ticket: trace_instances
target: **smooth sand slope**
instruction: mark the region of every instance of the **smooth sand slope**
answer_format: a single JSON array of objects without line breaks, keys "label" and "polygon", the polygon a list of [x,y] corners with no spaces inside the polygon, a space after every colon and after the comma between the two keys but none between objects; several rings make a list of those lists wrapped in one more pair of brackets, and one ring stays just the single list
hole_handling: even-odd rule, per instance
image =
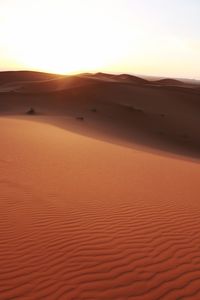
[{"label": "smooth sand slope", "polygon": [[200,299],[200,218],[199,185],[200,171],[199,164],[152,154],[87,138],[47,124],[8,118],[0,118],[0,136],[1,140],[0,157],[0,300],[16,299],[25,300],[49,299],[54,300],[90,300],[100,299],[115,300],[129,299],[140,300],[155,300]]}]

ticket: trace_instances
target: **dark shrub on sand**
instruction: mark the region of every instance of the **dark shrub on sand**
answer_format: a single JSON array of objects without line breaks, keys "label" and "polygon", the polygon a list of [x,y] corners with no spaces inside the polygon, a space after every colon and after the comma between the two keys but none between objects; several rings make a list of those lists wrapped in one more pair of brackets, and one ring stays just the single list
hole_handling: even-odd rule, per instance
[{"label": "dark shrub on sand", "polygon": [[76,119],[80,121],[84,121],[84,117],[76,117]]},{"label": "dark shrub on sand", "polygon": [[26,114],[31,115],[35,115],[36,113],[34,109],[32,108],[30,108],[26,113]]}]

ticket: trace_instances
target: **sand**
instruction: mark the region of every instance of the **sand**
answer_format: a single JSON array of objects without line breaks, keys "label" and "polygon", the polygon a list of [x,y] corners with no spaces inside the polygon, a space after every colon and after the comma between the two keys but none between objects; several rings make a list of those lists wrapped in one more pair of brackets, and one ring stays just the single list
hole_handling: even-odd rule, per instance
[{"label": "sand", "polygon": [[[129,76],[127,81],[116,76],[114,81],[109,78],[114,75],[108,75],[102,79],[102,72],[99,77],[91,75],[81,75],[42,80],[13,81],[14,74],[10,79],[10,82],[0,85],[0,115],[8,116],[12,115],[23,119],[30,108],[34,108],[37,118],[42,116],[42,121],[91,137],[115,143],[122,145],[148,148],[151,151],[163,151],[172,154],[178,154],[193,158],[199,158],[200,154],[200,123],[199,119],[200,107],[200,91],[197,87],[179,86],[164,86],[143,83],[138,84],[139,80],[131,82]],[[77,119],[83,118],[85,122],[77,122]],[[48,76],[44,74],[43,77]]]},{"label": "sand", "polygon": [[[10,112],[1,107],[0,132],[1,145],[0,153],[0,300],[16,299],[29,300],[49,299],[70,300],[113,300],[132,299],[136,300],[181,299],[200,299],[200,293],[200,222],[199,181],[200,175],[199,160],[190,151],[187,157],[173,147],[166,146],[159,152],[156,143],[141,146],[137,140],[123,139],[116,133],[120,127],[112,127],[107,135],[102,127],[107,125],[106,115],[113,113],[113,121],[116,116],[115,106],[106,104],[100,106],[104,113],[86,111],[91,104],[86,97],[78,98],[75,106],[63,106],[60,98],[56,107],[50,93],[46,99],[41,93],[36,96],[26,95],[27,102],[34,101],[45,114],[29,116],[18,113],[26,109],[24,97],[21,101],[18,93],[14,99],[9,92],[9,97],[2,93],[5,106],[10,105]],[[192,101],[188,114],[192,114],[197,98],[190,93]],[[172,114],[171,101],[167,107],[167,100],[162,108]],[[134,91],[140,92],[149,92],[141,87],[134,87]],[[143,107],[147,116],[147,105],[143,96]],[[76,115],[84,115],[84,121],[76,120]],[[134,112],[138,119],[142,121],[141,112]],[[183,94],[183,104],[187,104],[187,96]],[[187,117],[186,111],[176,115]],[[124,114],[122,106],[122,116],[127,116],[129,112]],[[95,128],[91,129],[91,124],[97,124]],[[66,117],[64,111],[71,112]],[[149,110],[154,107],[161,108],[154,104]],[[94,94],[93,84],[90,88]]]}]

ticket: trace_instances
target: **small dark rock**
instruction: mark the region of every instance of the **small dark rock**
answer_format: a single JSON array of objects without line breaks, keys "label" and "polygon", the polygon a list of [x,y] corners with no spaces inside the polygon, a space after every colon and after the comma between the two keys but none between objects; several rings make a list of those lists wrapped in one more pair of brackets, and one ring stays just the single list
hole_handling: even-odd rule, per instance
[{"label": "small dark rock", "polygon": [[34,109],[32,108],[30,108],[26,113],[26,114],[31,115],[35,115],[36,113]]},{"label": "small dark rock", "polygon": [[76,117],[76,119],[80,121],[84,121],[84,117]]},{"label": "small dark rock", "polygon": [[95,108],[91,109],[91,111],[92,112],[96,113],[98,111],[96,110],[98,109]]},{"label": "small dark rock", "polygon": [[138,108],[134,108],[133,106],[127,106],[128,109],[135,112],[143,113],[143,110]]},{"label": "small dark rock", "polygon": [[143,110],[141,109],[134,109],[138,112],[143,113]]},{"label": "small dark rock", "polygon": [[129,110],[133,110],[135,109],[131,106],[127,106],[127,107]]},{"label": "small dark rock", "polygon": [[164,135],[164,132],[162,131],[157,132],[160,134],[158,135]]},{"label": "small dark rock", "polygon": [[181,137],[182,138],[186,140],[189,138],[187,134],[182,134]]}]

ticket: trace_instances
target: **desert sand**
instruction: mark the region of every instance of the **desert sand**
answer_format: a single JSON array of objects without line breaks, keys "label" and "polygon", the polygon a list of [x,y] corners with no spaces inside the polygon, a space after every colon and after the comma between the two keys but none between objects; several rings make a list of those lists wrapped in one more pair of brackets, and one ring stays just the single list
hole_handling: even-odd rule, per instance
[{"label": "desert sand", "polygon": [[[199,159],[200,153],[199,88],[189,85],[170,85],[135,81],[125,76],[114,79],[84,74],[72,77],[32,78],[18,80],[10,78],[0,84],[0,265],[0,300],[16,299],[29,300],[49,299],[54,300],[101,300],[117,300],[200,299],[200,191],[199,182],[200,174]],[[29,116],[30,107],[35,112]]]}]

